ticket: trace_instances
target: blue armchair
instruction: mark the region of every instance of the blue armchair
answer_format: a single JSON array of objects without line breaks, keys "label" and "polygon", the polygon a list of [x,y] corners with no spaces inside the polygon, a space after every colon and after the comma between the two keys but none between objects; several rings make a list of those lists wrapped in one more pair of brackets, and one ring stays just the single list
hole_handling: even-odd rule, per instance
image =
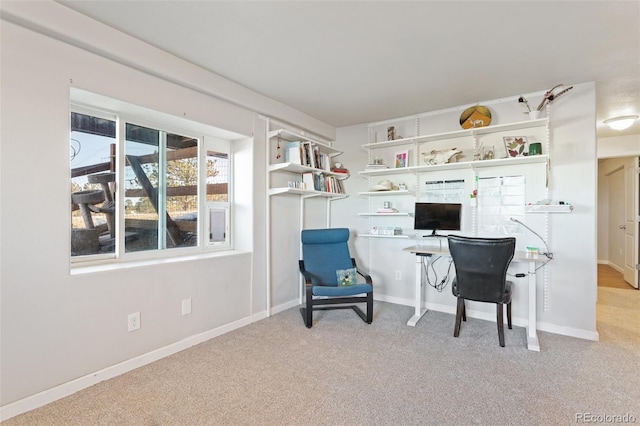
[{"label": "blue armchair", "polygon": [[[373,289],[371,277],[366,273],[358,269],[354,258],[350,256],[348,245],[349,229],[345,228],[336,228],[332,229],[319,229],[303,230],[301,234],[303,260],[299,260],[299,267],[305,281],[305,289],[306,299],[305,306],[300,309],[307,329],[312,327],[314,310],[341,309],[353,309],[366,323],[371,324],[373,311]],[[353,303],[366,303],[366,314],[358,307]],[[357,282],[357,275],[363,276],[365,283]]]}]

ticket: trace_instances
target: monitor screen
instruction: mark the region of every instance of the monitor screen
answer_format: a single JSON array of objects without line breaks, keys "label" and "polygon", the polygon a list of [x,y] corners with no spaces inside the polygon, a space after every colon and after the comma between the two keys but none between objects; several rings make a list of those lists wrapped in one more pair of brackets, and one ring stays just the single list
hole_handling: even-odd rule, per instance
[{"label": "monitor screen", "polygon": [[414,230],[433,230],[435,234],[435,230],[461,230],[461,204],[457,203],[438,203],[416,202],[414,214]]}]

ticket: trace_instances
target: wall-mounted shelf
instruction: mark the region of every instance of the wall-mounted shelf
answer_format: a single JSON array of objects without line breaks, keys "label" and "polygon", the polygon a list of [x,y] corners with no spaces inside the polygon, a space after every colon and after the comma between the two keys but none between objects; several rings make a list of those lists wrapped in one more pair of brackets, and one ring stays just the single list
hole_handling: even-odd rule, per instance
[{"label": "wall-mounted shelf", "polygon": [[269,172],[279,172],[277,171],[297,173],[314,172],[322,173],[326,175],[334,176],[341,180],[347,179],[350,175],[348,174],[328,171],[328,170],[319,169],[295,163],[288,162],[286,163],[277,163],[269,165]]},{"label": "wall-mounted shelf", "polygon": [[406,213],[399,212],[397,213],[358,213],[358,216],[407,216],[412,216],[412,213]]},{"label": "wall-mounted shelf", "polygon": [[372,238],[380,238],[399,239],[407,239],[411,238],[407,235],[384,235],[364,234],[360,234],[356,235],[359,237]]},{"label": "wall-mounted shelf", "polygon": [[302,132],[298,132],[293,130],[282,128],[284,129],[278,129],[271,131],[269,131],[267,135],[268,139],[275,137],[281,137],[286,140],[298,139],[299,140],[308,141],[321,147],[323,152],[332,157],[343,153],[336,149],[331,146],[330,142],[326,142],[311,138]]},{"label": "wall-mounted shelf", "polygon": [[475,161],[457,162],[443,164],[431,165],[415,166],[400,168],[392,168],[376,170],[368,170],[357,172],[363,176],[373,176],[399,174],[414,173],[414,174],[448,170],[465,169],[469,168],[473,169],[489,167],[508,166],[537,163],[544,163],[548,161],[548,155],[538,155],[534,156],[528,156],[512,158],[503,158],[499,159]]},{"label": "wall-mounted shelf", "polygon": [[361,146],[366,150],[391,147],[417,143],[428,142],[467,137],[471,137],[500,132],[515,130],[520,130],[528,128],[543,127],[547,126],[548,122],[548,118],[542,118],[540,119],[523,121],[519,122],[468,129],[450,132],[411,137],[389,141],[385,141],[365,144]]},{"label": "wall-mounted shelf", "polygon": [[571,213],[573,209],[573,205],[526,205],[525,208],[525,213]]},{"label": "wall-mounted shelf", "polygon": [[411,193],[407,190],[392,190],[388,191],[376,191],[358,192],[358,195],[365,196],[379,196],[400,195],[407,195]]},{"label": "wall-mounted shelf", "polygon": [[306,197],[304,198],[315,197],[322,197],[334,199],[339,199],[348,197],[348,195],[339,193],[309,190],[294,188],[287,188],[284,187],[280,188],[271,188],[269,191],[269,196],[286,194],[293,195],[298,195]]}]

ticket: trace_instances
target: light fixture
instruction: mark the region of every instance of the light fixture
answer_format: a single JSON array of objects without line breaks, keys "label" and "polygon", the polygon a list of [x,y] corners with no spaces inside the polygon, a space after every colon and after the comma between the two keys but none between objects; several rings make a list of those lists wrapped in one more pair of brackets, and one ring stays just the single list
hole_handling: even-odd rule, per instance
[{"label": "light fixture", "polygon": [[621,131],[626,129],[630,127],[636,119],[640,117],[637,115],[628,115],[626,116],[621,116],[608,119],[604,120],[604,124],[607,124],[611,128],[615,130]]}]

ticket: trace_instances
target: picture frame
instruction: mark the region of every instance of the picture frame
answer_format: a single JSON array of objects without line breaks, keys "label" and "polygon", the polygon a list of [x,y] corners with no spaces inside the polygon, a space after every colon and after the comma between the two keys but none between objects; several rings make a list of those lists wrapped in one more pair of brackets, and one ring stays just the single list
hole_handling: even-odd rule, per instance
[{"label": "picture frame", "polygon": [[404,168],[409,166],[409,150],[403,150],[395,153],[394,162],[395,169],[396,168]]},{"label": "picture frame", "polygon": [[503,139],[507,158],[514,158],[528,156],[529,154],[529,143],[526,136],[504,136]]}]

